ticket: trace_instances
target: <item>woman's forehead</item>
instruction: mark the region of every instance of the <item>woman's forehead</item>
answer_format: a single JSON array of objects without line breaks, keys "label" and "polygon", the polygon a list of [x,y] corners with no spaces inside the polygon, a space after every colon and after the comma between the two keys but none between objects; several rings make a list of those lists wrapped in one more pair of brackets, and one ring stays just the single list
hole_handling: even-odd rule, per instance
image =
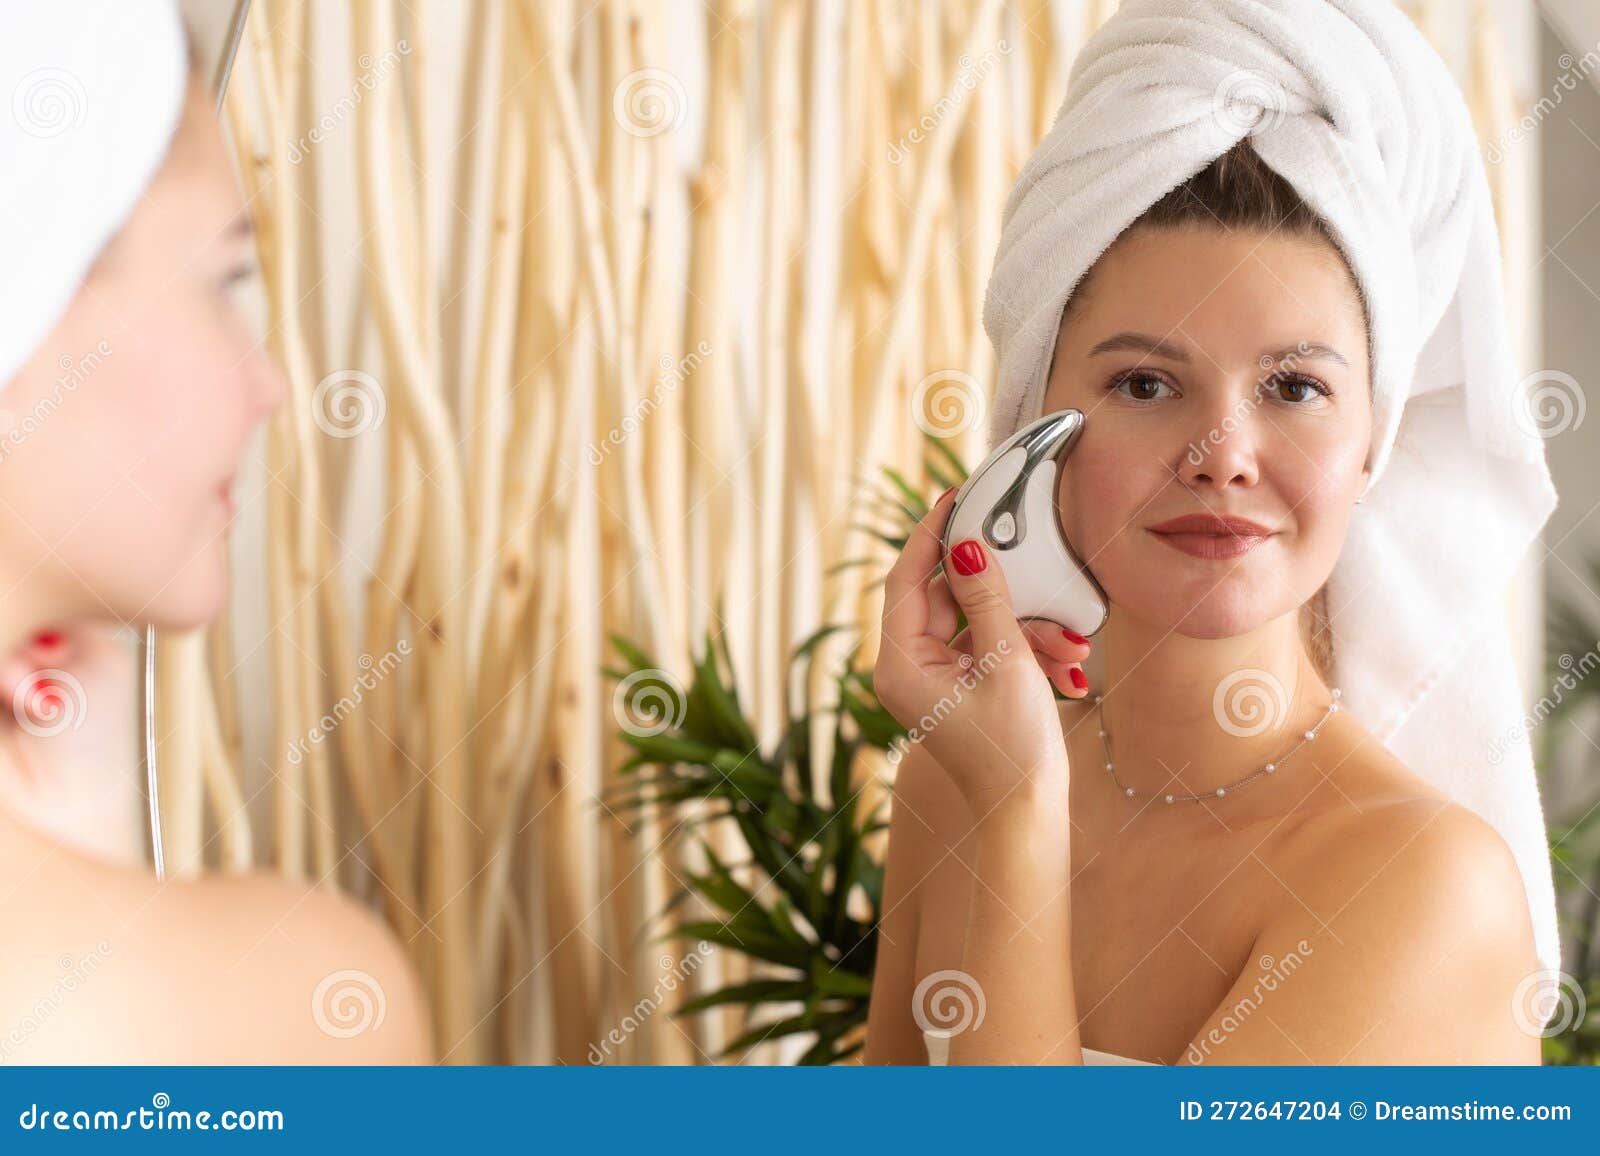
[{"label": "woman's forehead", "polygon": [[[1283,234],[1256,234],[1207,229],[1146,229],[1120,239],[1100,258],[1074,293],[1063,316],[1061,339],[1087,349],[1114,331],[1235,329],[1286,329],[1291,344],[1304,340],[1335,346],[1365,339],[1358,291],[1335,247],[1323,238]],[[1070,325],[1076,317],[1087,324]],[[1308,329],[1323,330],[1321,338]]]}]

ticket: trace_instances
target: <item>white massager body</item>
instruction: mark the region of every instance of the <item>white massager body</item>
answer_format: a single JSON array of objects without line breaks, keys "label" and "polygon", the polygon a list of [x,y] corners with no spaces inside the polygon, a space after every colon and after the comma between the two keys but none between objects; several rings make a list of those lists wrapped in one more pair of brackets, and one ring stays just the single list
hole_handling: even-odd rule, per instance
[{"label": "white massager body", "polygon": [[1105,625],[1109,609],[1103,590],[1072,550],[1061,527],[1055,501],[1059,467],[1083,429],[1083,412],[1070,408],[1046,415],[1014,434],[994,450],[959,489],[943,538],[944,553],[961,540],[976,538],[1001,565],[1009,587],[1013,610],[1019,619],[1045,618],[1088,638]]}]

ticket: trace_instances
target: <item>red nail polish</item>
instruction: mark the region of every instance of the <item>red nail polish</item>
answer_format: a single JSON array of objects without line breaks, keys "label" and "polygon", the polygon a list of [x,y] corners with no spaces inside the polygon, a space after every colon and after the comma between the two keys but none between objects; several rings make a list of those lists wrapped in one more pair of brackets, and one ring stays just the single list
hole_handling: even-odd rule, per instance
[{"label": "red nail polish", "polygon": [[975,539],[964,539],[953,548],[950,554],[952,562],[957,572],[965,576],[969,576],[980,572],[986,568],[986,559],[981,546]]},{"label": "red nail polish", "polygon": [[959,487],[953,486],[944,491],[935,501],[933,505],[937,505],[945,500],[944,499],[954,493]]},{"label": "red nail polish", "polygon": [[1070,670],[1070,678],[1075,688],[1082,690],[1087,690],[1088,686],[1088,681],[1083,671],[1077,667],[1072,667]]},{"label": "red nail polish", "polygon": [[33,645],[38,648],[52,651],[63,643],[63,635],[56,631],[48,630],[40,632],[34,636]]},{"label": "red nail polish", "polygon": [[1065,637],[1072,642],[1084,645],[1090,644],[1086,638],[1067,628],[1063,628],[1062,632]]}]

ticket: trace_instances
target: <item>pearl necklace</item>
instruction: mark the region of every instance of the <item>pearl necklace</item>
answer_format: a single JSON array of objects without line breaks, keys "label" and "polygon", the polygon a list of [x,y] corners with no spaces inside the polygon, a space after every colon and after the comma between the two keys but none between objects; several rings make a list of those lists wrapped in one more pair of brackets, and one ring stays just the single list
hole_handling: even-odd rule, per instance
[{"label": "pearl necklace", "polygon": [[[1240,780],[1201,794],[1179,794],[1167,793],[1161,796],[1168,805],[1179,801],[1196,801],[1207,798],[1224,798],[1231,791],[1235,791],[1263,775],[1271,775],[1304,744],[1315,739],[1319,730],[1340,707],[1341,690],[1334,687],[1331,691],[1331,701],[1320,720],[1310,730],[1304,731],[1300,740],[1276,761],[1268,763]],[[1101,694],[1093,697],[1100,715],[1099,734],[1106,757],[1105,768],[1124,795],[1131,798],[1139,794],[1155,796],[1160,792],[1138,790],[1123,784],[1117,777],[1109,746],[1109,737],[1105,725]]]}]

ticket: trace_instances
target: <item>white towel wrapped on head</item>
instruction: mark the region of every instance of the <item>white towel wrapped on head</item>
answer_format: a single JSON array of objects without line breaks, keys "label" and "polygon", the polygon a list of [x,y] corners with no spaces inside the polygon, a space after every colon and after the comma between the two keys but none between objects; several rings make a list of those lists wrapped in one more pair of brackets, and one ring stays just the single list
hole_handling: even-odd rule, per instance
[{"label": "white towel wrapped on head", "polygon": [[184,29],[174,0],[47,0],[8,8],[0,38],[0,97],[9,107],[0,116],[0,255],[5,269],[0,288],[0,385],[8,384],[59,321],[103,246],[125,223],[161,163],[180,118],[188,70]]},{"label": "white towel wrapped on head", "polygon": [[999,356],[991,445],[1039,415],[1064,302],[1097,258],[1151,205],[1243,139],[1325,219],[1369,301],[1374,419],[1368,488],[1328,587],[1337,673],[1345,707],[1410,768],[1497,827],[1522,868],[1541,963],[1560,968],[1554,892],[1545,830],[1507,628],[1506,596],[1514,571],[1557,502],[1543,453],[1550,427],[1534,420],[1505,323],[1498,239],[1484,170],[1470,115],[1448,69],[1404,13],[1384,0],[1125,0],[1076,57],[1064,103],[1050,132],[1026,163],[1009,197],[983,317]]}]

